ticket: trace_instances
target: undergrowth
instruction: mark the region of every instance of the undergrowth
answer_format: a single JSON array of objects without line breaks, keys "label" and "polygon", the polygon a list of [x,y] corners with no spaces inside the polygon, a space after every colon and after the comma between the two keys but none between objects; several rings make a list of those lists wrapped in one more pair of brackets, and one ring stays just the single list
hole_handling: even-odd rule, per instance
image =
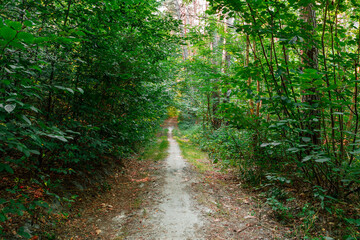
[{"label": "undergrowth", "polygon": [[168,129],[163,129],[158,133],[158,137],[149,143],[145,148],[142,154],[141,155],[141,159],[146,160],[150,160],[157,161],[164,160],[168,155],[167,148],[168,150],[169,144],[167,137]]},{"label": "undergrowth", "polygon": [[195,145],[190,140],[186,138],[186,134],[178,130],[174,130],[175,139],[176,139],[180,147],[183,157],[189,161],[200,173],[206,172],[206,171],[210,170],[210,166],[209,166],[207,154],[199,149],[199,147]]},{"label": "undergrowth", "polygon": [[[88,199],[95,198],[105,192],[112,190],[112,185],[106,180],[116,171],[120,173],[123,171],[123,159],[119,156],[100,156],[102,162],[94,166],[84,166],[81,171],[77,168],[69,173],[58,172],[49,174],[50,173],[43,172],[44,177],[35,178],[30,172],[15,173],[1,176],[0,187],[0,239],[13,239],[14,236],[26,239],[37,237],[47,239],[56,239],[54,233],[70,219],[78,209],[74,209],[80,202]],[[142,159],[150,159],[156,161],[164,159],[167,155],[167,149],[169,144],[167,140],[167,129],[162,129],[154,139],[148,142],[142,155]]]},{"label": "undergrowth", "polygon": [[211,161],[219,164],[224,168],[237,168],[239,178],[243,181],[242,185],[256,191],[263,203],[271,208],[272,212],[271,216],[281,223],[293,229],[293,233],[288,237],[306,239],[358,239],[359,235],[360,224],[358,215],[359,205],[348,203],[332,197],[320,186],[314,186],[311,190],[311,184],[302,180],[291,164],[281,164],[282,160],[287,157],[285,153],[275,148],[269,151],[254,144],[254,133],[250,131],[235,129],[228,126],[223,126],[216,130],[208,128],[190,121],[179,122],[179,130],[174,131],[184,156],[198,168],[202,169],[202,165],[198,166],[200,158],[207,152]]}]

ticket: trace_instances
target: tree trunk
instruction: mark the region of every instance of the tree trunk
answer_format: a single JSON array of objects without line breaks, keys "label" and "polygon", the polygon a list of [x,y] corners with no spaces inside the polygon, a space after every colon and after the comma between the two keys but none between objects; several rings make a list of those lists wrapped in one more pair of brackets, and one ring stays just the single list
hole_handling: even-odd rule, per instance
[{"label": "tree trunk", "polygon": [[[306,32],[307,41],[303,50],[302,59],[304,66],[303,68],[314,69],[318,69],[318,49],[315,45],[313,37],[315,33],[316,23],[316,13],[313,8],[313,4],[309,4],[309,5],[301,9],[301,18],[304,22],[303,28]],[[320,111],[317,105],[320,99],[319,94],[315,87],[311,87],[311,88],[303,90],[309,94],[302,95],[302,102],[307,104],[311,107],[304,111],[304,118],[307,122],[305,126],[311,133],[306,135],[306,137],[309,137],[314,145],[320,145]],[[315,117],[318,121],[314,121]]]}]

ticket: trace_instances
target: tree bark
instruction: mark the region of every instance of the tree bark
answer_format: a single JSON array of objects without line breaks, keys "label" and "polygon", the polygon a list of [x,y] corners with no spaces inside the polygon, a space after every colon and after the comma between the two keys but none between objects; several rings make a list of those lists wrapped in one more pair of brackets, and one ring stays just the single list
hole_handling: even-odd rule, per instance
[{"label": "tree bark", "polygon": [[[316,13],[313,8],[313,4],[309,4],[301,9],[301,18],[304,22],[303,29],[305,30],[307,39],[308,39],[303,50],[302,59],[304,66],[302,70],[305,68],[312,69],[318,69],[318,57],[319,51],[315,44],[313,36],[316,32],[315,29],[317,25],[316,20]],[[312,132],[305,137],[309,137],[314,145],[320,145],[320,111],[317,105],[320,99],[319,94],[315,87],[312,87],[303,91],[309,94],[302,95],[301,101],[308,104],[311,108],[304,112],[304,117],[307,122],[305,125],[305,127]],[[315,117],[319,121],[314,121]]]}]

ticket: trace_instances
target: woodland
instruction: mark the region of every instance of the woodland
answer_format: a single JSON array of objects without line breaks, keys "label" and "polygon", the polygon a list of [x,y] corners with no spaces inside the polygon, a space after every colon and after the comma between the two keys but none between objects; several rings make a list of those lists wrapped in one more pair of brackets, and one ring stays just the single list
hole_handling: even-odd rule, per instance
[{"label": "woodland", "polygon": [[[103,188],[101,170],[104,166],[121,165],[122,159],[130,158],[140,152],[156,135],[163,121],[169,117],[178,117],[180,133],[208,154],[212,162],[226,168],[236,169],[239,178],[248,188],[255,189],[275,213],[275,217],[282,222],[302,221],[302,236],[306,239],[358,239],[360,235],[360,134],[359,130],[360,20],[360,3],[356,0],[276,0],[270,1],[248,0],[112,0],[103,1],[86,0],[2,0],[0,6],[0,237],[8,240],[11,234],[27,239],[31,238],[24,227],[24,220],[37,221],[52,215],[57,206],[77,202],[77,195],[69,187],[86,178],[90,185]],[[298,198],[305,198],[307,203],[303,205],[296,204]],[[43,239],[55,239],[44,233]]]}]

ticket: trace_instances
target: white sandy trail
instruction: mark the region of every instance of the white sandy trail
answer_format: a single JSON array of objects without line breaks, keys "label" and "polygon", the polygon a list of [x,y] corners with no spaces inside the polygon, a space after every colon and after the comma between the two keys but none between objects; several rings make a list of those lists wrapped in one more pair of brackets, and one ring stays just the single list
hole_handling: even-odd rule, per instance
[{"label": "white sandy trail", "polygon": [[189,167],[186,161],[182,158],[179,146],[172,136],[173,127],[169,127],[168,137],[169,143],[169,155],[165,161],[166,166],[165,173],[165,183],[162,190],[162,194],[163,198],[160,204],[148,213],[149,218],[142,223],[146,226],[143,230],[145,232],[138,232],[135,236],[131,236],[127,239],[161,239],[163,240],[180,239],[184,240],[189,239],[203,239],[197,235],[202,234],[198,231],[202,226],[202,222],[199,216],[200,212],[195,210],[194,205],[195,203],[189,193],[190,185],[186,178],[186,169]]}]

